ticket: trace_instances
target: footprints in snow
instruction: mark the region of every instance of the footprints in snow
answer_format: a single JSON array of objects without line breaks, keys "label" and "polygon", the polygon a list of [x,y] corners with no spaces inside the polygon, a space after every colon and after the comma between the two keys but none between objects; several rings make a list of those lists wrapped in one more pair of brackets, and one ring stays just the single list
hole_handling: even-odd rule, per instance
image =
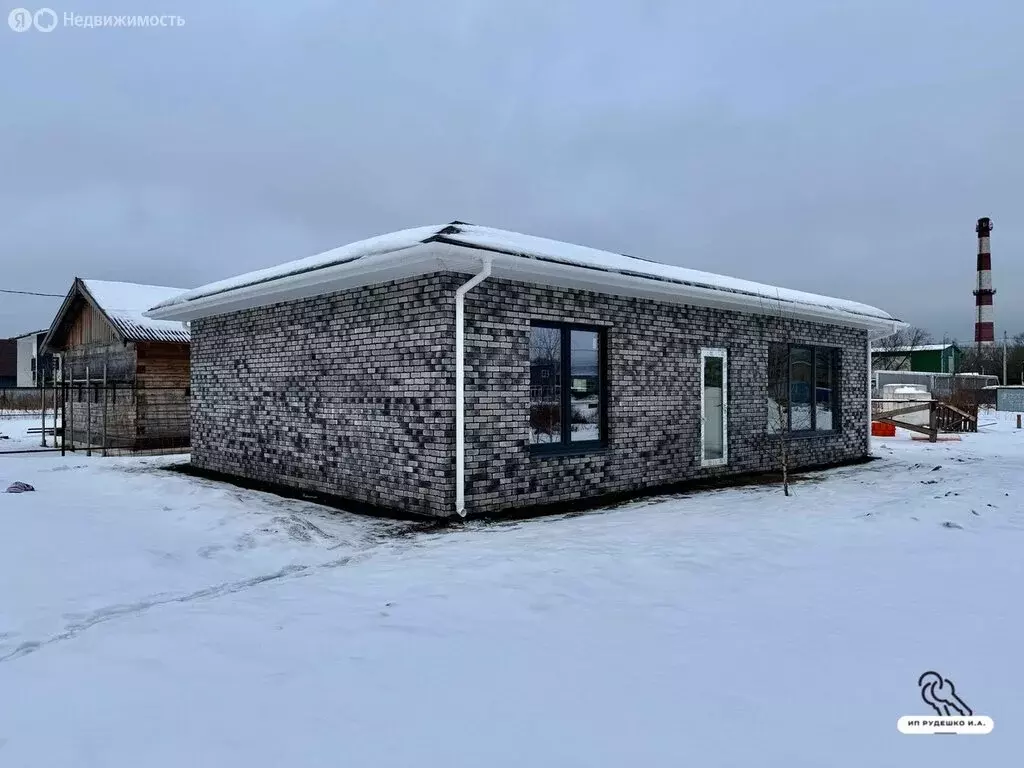
[{"label": "footprints in snow", "polygon": [[88,614],[69,614],[64,617],[72,620],[61,632],[45,639],[24,641],[8,652],[0,654],[0,664],[35,652],[49,645],[73,639],[93,626],[121,618],[140,615],[156,607],[178,603],[187,603],[204,599],[213,599],[247,590],[260,585],[291,577],[297,577],[323,570],[345,566],[364,559],[369,553],[361,553],[314,565],[288,565],[274,572],[234,582],[230,582],[208,587],[181,595],[158,595],[133,603],[112,605]]}]

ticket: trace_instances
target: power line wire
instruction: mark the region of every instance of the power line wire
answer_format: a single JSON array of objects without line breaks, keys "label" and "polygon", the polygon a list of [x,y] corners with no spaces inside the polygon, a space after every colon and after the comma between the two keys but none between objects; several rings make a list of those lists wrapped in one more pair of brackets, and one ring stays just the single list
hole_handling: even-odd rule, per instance
[{"label": "power line wire", "polygon": [[36,296],[46,297],[63,298],[65,294],[53,294],[36,292],[12,290],[8,289],[0,289],[0,293],[1,293]]}]

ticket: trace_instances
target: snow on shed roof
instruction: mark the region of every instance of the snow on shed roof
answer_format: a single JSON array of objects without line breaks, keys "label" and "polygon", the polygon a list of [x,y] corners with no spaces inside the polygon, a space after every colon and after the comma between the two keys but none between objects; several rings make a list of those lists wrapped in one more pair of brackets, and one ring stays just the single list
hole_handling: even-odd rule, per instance
[{"label": "snow on shed roof", "polygon": [[911,346],[880,347],[872,351],[879,354],[918,352],[931,351],[940,351],[957,346],[951,342],[946,344],[927,344]]},{"label": "snow on shed roof", "polygon": [[151,319],[144,314],[149,308],[182,293],[185,289],[139,284],[83,279],[82,284],[95,303],[109,319],[117,332],[127,341],[154,341],[188,343],[190,339],[190,332],[181,322],[177,321]]},{"label": "snow on shed roof", "polygon": [[813,315],[827,315],[831,321],[844,320],[870,324],[887,323],[900,324],[896,318],[880,309],[861,303],[778,287],[662,263],[554,240],[460,222],[408,229],[360,241],[310,257],[205,285],[154,305],[151,314],[158,317],[178,317],[216,314],[214,306],[241,305],[233,298],[245,296],[249,306],[259,306],[259,294],[267,294],[267,303],[282,300],[287,283],[308,285],[313,282],[310,273],[348,266],[355,272],[361,259],[404,251],[411,257],[421,245],[440,244],[466,252],[502,254],[520,261],[516,280],[543,282],[541,264],[560,265],[589,273],[588,284],[598,284],[603,280],[621,290],[625,281],[636,283],[655,281],[666,284],[666,289],[683,293],[683,287],[691,289],[687,295],[729,296],[733,304],[743,303],[751,311],[769,312],[782,308],[795,308]]}]

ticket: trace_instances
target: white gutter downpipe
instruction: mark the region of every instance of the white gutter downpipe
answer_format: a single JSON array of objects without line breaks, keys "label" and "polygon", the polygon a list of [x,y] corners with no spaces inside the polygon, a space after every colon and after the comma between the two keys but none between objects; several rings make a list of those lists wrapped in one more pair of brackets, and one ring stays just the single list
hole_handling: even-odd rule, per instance
[{"label": "white gutter downpipe", "polygon": [[481,272],[457,289],[455,295],[455,350],[456,376],[455,406],[456,428],[455,440],[456,456],[456,499],[455,512],[461,517],[466,517],[465,502],[465,348],[464,300],[467,293],[490,276],[492,267],[492,257],[486,255],[483,259]]},{"label": "white gutter downpipe", "polygon": [[872,415],[873,364],[872,357],[872,341],[870,333],[867,342],[867,417],[868,421],[867,430],[867,450],[866,455],[871,455],[872,435],[872,426],[873,422]]}]

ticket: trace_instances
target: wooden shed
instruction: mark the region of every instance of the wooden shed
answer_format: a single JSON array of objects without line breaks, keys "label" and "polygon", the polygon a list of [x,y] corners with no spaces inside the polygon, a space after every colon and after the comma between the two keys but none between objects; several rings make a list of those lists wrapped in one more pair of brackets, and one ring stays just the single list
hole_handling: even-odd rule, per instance
[{"label": "wooden shed", "polygon": [[66,426],[76,444],[132,449],[180,447],[189,445],[189,394],[190,332],[186,323],[148,319],[143,313],[149,308],[184,291],[177,288],[76,278],[42,343],[45,350],[60,355],[68,392]]}]

